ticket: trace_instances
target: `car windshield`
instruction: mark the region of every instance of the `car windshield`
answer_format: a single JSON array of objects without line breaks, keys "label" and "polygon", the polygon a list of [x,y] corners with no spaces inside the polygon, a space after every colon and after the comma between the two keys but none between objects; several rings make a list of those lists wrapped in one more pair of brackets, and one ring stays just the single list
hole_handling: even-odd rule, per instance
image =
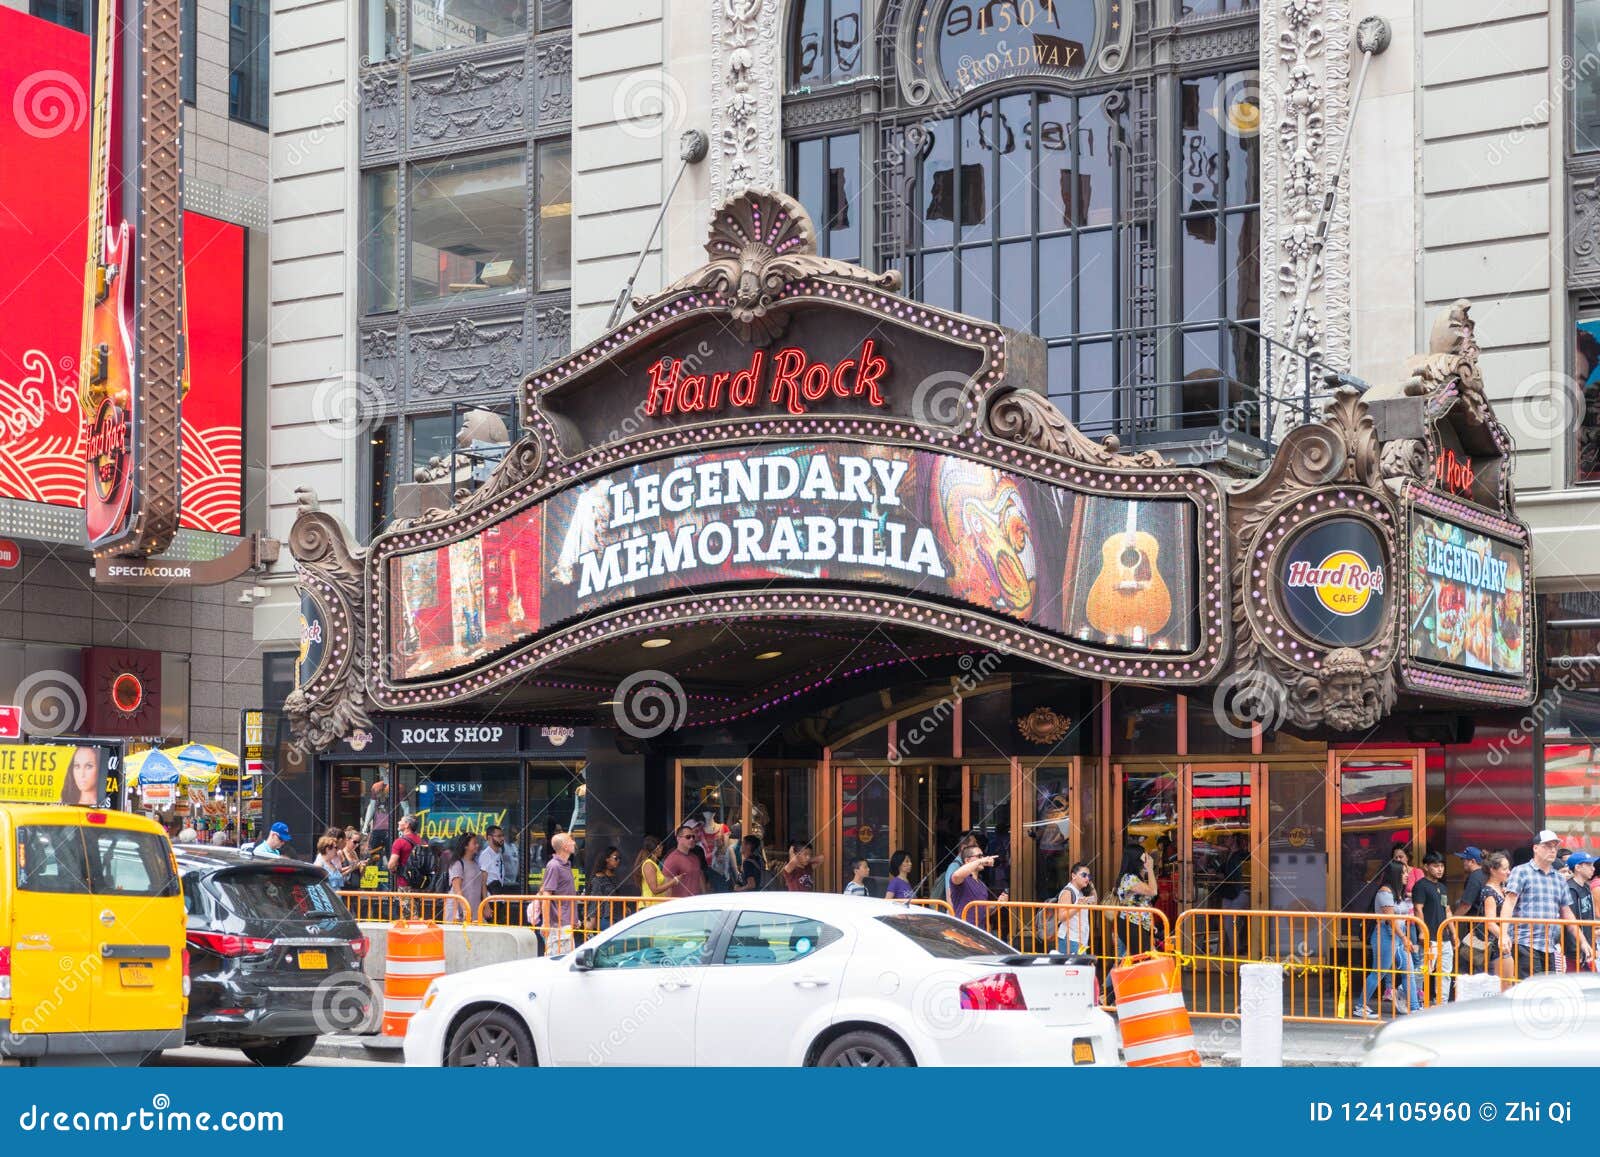
[{"label": "car windshield", "polygon": [[155,833],[74,825],[31,825],[18,828],[17,877],[19,889],[41,892],[158,897],[178,895],[180,889],[172,868],[167,839]]},{"label": "car windshield", "polygon": [[270,869],[246,869],[218,873],[211,882],[226,908],[236,916],[251,921],[274,921],[287,920],[302,922],[349,918],[347,912],[321,871]]},{"label": "car windshield", "polygon": [[963,921],[942,914],[923,912],[907,912],[877,917],[878,921],[912,941],[937,959],[957,959],[1013,954],[1016,949]]}]

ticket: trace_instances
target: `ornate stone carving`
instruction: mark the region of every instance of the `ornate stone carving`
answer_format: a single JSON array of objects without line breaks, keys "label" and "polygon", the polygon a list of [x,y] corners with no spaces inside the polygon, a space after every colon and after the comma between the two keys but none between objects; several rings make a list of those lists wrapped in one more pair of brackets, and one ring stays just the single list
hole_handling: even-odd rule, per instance
[{"label": "ornate stone carving", "polygon": [[540,42],[536,48],[536,65],[535,76],[536,122],[541,125],[570,119],[572,103],[572,51],[570,43],[564,38],[558,41]]},{"label": "ornate stone carving", "polygon": [[785,132],[813,128],[820,125],[847,122],[861,113],[861,98],[855,91],[818,98],[792,98],[784,103],[782,111],[782,123]]},{"label": "ornate stone carving", "polygon": [[469,319],[457,319],[449,330],[413,332],[410,336],[410,389],[412,397],[513,390],[525,371],[522,347],[523,327],[521,323],[479,323]]},{"label": "ornate stone carving", "polygon": [[373,417],[391,412],[398,403],[400,392],[400,371],[396,332],[392,330],[374,329],[363,331],[360,336],[360,372],[358,384],[359,395],[358,400],[363,417]]},{"label": "ornate stone carving", "polygon": [[1304,641],[1287,648],[1269,607],[1275,553],[1290,540],[1301,516],[1316,497],[1336,493],[1377,492],[1348,508],[1368,521],[1383,542],[1392,568],[1398,555],[1394,516],[1382,489],[1383,449],[1369,410],[1357,389],[1345,385],[1328,404],[1321,422],[1291,429],[1266,473],[1236,488],[1227,505],[1233,540],[1235,671],[1218,691],[1218,709],[1273,726],[1283,723],[1306,729],[1324,725],[1340,732],[1370,728],[1392,709],[1399,691],[1394,665],[1395,630],[1385,627],[1368,649],[1326,648]]},{"label": "ornate stone carving", "polygon": [[570,311],[559,306],[539,307],[535,314],[535,360],[537,365],[543,365],[557,358],[564,356],[570,351],[571,337],[571,320]]},{"label": "ornate stone carving", "polygon": [[776,191],[750,189],[724,206],[714,217],[706,247],[709,263],[653,295],[633,299],[633,307],[640,312],[689,290],[702,289],[728,294],[732,299],[730,313],[743,338],[764,345],[782,332],[785,322],[782,311],[772,308],[785,283],[810,276],[850,281],[893,292],[900,288],[899,271],[878,274],[849,263],[816,255],[815,229],[800,203]]},{"label": "ornate stone carving", "polygon": [[779,55],[778,11],[782,0],[711,0],[710,45],[712,88],[710,203],[719,206],[750,186],[774,187],[781,184],[777,147],[780,133],[779,82],[783,70]]},{"label": "ornate stone carving", "polygon": [[1106,469],[1122,470],[1159,468],[1169,465],[1162,455],[1152,449],[1123,454],[1114,435],[1097,442],[1081,432],[1048,398],[1031,390],[1015,389],[995,400],[989,408],[988,420],[989,430],[994,436],[1004,440]]},{"label": "ornate stone carving", "polygon": [[360,147],[363,158],[394,152],[398,147],[401,124],[401,114],[398,78],[392,74],[363,71],[360,83]]},{"label": "ornate stone carving", "polygon": [[287,542],[296,563],[301,591],[315,602],[325,618],[324,661],[304,685],[295,687],[283,706],[298,750],[306,754],[321,750],[359,728],[373,729],[366,690],[368,659],[365,643],[365,626],[363,562],[366,551],[354,545],[343,525],[320,509],[315,493],[302,486],[295,491],[299,511]]},{"label": "ornate stone carving", "polygon": [[1259,30],[1255,19],[1248,23],[1183,33],[1173,36],[1171,43],[1171,58],[1174,63],[1186,64],[1219,61],[1230,58],[1256,54],[1259,50]]},{"label": "ornate stone carving", "polygon": [[1072,725],[1071,719],[1060,714],[1050,707],[1041,706],[1034,709],[1016,722],[1019,732],[1028,742],[1036,744],[1049,744],[1058,743],[1070,733]]},{"label": "ornate stone carving", "polygon": [[410,91],[412,108],[411,132],[414,144],[436,143],[462,136],[516,131],[524,126],[525,101],[523,85],[524,67],[521,61],[490,67],[466,60],[443,76],[411,79]]},{"label": "ornate stone carving", "polygon": [[1321,259],[1312,266],[1317,216],[1326,196],[1341,144],[1350,127],[1348,95],[1352,23],[1350,0],[1263,0],[1261,7],[1260,91],[1262,107],[1262,235],[1272,257],[1262,262],[1262,324],[1264,332],[1283,342],[1289,339],[1288,329],[1302,283],[1309,280],[1310,290],[1296,349],[1320,362],[1340,366],[1349,365],[1350,262],[1348,198],[1336,201]]}]

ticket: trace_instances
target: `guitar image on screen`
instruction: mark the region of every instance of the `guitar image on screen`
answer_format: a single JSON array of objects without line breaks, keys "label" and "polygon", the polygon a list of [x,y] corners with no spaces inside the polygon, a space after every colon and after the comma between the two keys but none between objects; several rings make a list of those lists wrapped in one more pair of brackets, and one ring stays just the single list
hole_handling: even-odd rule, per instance
[{"label": "guitar image on screen", "polygon": [[120,530],[129,510],[134,473],[127,461],[133,385],[136,362],[132,322],[134,311],[130,273],[134,240],[127,220],[113,222],[110,203],[111,165],[111,95],[115,90],[116,4],[108,1],[100,5],[94,80],[88,243],[79,367],[79,400],[87,424],[86,453],[88,471],[87,526],[90,544]]},{"label": "guitar image on screen", "polygon": [[1091,626],[1112,640],[1141,645],[1167,625],[1172,613],[1171,595],[1158,569],[1159,544],[1153,534],[1137,529],[1139,503],[1129,501],[1125,532],[1108,537],[1101,546],[1101,568],[1088,594],[1085,613]]},{"label": "guitar image on screen", "polygon": [[518,567],[517,552],[511,551],[509,557],[509,565],[511,577],[511,592],[507,607],[507,615],[509,622],[518,623],[525,621],[525,610],[520,595],[518,584]]}]

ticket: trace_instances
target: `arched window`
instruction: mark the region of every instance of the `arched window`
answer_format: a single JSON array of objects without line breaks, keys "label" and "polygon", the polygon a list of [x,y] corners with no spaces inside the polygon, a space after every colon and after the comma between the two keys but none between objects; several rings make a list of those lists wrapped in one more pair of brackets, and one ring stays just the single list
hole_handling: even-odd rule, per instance
[{"label": "arched window", "polygon": [[[814,90],[839,78],[838,38],[826,32],[847,7],[844,0],[795,0],[785,113],[789,188],[812,213],[823,254],[903,271],[908,296],[1037,334],[1047,343],[1049,394],[1085,431],[1142,444],[1192,440],[1198,431],[1254,432],[1260,359],[1259,120],[1253,63],[1255,14],[1235,0],[1190,3],[1170,28],[1150,28],[1149,5],[1109,0],[884,0],[870,52],[886,64],[871,93]],[[1218,61],[1201,69],[1165,61]],[[1198,37],[1213,37],[1220,51],[1198,46]],[[1154,31],[1168,51],[1152,50]],[[1222,16],[1229,39],[1215,31]]]},{"label": "arched window", "polygon": [[795,5],[790,74],[792,84],[797,87],[812,87],[852,79],[861,75],[864,44],[863,15],[863,0],[801,0]]}]

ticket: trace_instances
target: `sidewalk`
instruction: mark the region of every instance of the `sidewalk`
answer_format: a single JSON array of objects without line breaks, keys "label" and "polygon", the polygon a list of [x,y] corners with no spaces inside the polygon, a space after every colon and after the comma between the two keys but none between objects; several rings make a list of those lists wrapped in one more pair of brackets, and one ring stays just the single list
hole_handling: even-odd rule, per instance
[{"label": "sidewalk", "polygon": [[[1358,1024],[1286,1024],[1284,1028],[1284,1067],[1352,1067],[1357,1065],[1368,1041],[1377,1030],[1377,1025]],[[1204,1064],[1209,1067],[1237,1067],[1240,1059],[1239,1029],[1236,1019],[1201,1019],[1194,1020],[1195,1039]],[[311,1055],[321,1058],[396,1063],[402,1062],[399,1049],[370,1048],[364,1043],[376,1038],[351,1035],[331,1035],[320,1038]]]}]

